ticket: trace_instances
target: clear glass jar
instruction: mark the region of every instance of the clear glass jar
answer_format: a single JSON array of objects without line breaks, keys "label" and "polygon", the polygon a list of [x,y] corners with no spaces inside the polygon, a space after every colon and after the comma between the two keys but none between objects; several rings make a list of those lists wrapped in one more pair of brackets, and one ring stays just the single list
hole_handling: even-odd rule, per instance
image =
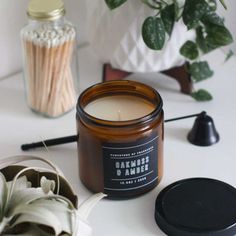
[{"label": "clear glass jar", "polygon": [[29,4],[27,13],[29,18],[29,22],[21,31],[21,36],[23,53],[24,71],[25,84],[27,101],[30,108],[34,111],[48,117],[58,117],[69,111],[75,107],[78,93],[78,85],[77,80],[78,78],[76,44],[76,32],[75,28],[70,22],[65,19],[65,12],[64,3],[60,0],[32,0]]},{"label": "clear glass jar", "polygon": [[[122,81],[112,81],[99,84],[93,86],[84,91],[79,97],[77,107],[77,122],[78,144],[79,170],[80,179],[87,188],[94,192],[103,192],[107,194],[109,198],[126,198],[135,197],[145,193],[156,187],[161,180],[163,173],[164,114],[162,108],[162,100],[159,94],[152,88],[144,84],[133,81],[120,80]],[[129,119],[119,119],[123,116],[129,113],[129,109],[131,110],[130,115],[136,113],[137,106],[126,107],[130,100],[134,102],[141,103],[139,107],[149,105],[153,107],[152,111],[148,112],[144,115]],[[117,115],[117,119],[101,119],[99,115],[105,112],[109,112]],[[111,98],[107,104],[113,108],[102,109],[94,107],[102,103],[97,101],[104,101]],[[118,100],[125,99],[124,107],[120,110],[114,111]],[[92,115],[87,112],[87,107],[93,103],[93,109],[97,111],[97,115]]]}]

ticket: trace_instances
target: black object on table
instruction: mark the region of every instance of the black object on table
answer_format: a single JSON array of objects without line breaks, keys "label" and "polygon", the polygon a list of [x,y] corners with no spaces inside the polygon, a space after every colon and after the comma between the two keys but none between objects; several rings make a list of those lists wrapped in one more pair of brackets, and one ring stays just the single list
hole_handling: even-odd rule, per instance
[{"label": "black object on table", "polygon": [[[188,137],[189,142],[195,145],[202,146],[209,146],[218,142],[219,140],[219,135],[215,128],[213,120],[211,117],[210,118],[204,110],[203,112],[195,114],[168,119],[164,121],[165,123],[195,117],[197,117],[195,121],[194,125],[191,131],[189,132]],[[26,144],[21,145],[21,150],[26,151],[35,148],[58,145],[68,143],[75,142],[79,139],[79,135],[70,135],[72,136],[68,136],[52,139],[44,140],[39,142]]]},{"label": "black object on table", "polygon": [[168,235],[175,236],[231,236],[236,235],[236,189],[232,186],[219,180],[204,178],[192,178],[178,181],[168,186],[161,191],[157,197],[155,207],[155,219],[160,229]]}]

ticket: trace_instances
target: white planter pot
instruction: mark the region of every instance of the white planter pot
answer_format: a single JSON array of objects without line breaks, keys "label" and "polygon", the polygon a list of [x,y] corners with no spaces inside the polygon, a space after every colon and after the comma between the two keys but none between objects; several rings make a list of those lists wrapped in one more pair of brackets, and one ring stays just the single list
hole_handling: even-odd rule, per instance
[{"label": "white planter pot", "polygon": [[113,68],[120,69],[129,72],[155,72],[164,70],[184,64],[184,58],[180,56],[179,51],[180,47],[188,40],[194,37],[193,31],[188,31],[185,25],[181,22],[175,23],[171,38],[167,42],[163,49],[160,51],[155,51],[148,48],[143,41],[141,34],[141,30],[142,24],[147,17],[153,15],[153,11],[139,0],[130,0],[120,7],[111,11],[106,5],[104,0],[95,0],[91,1],[87,1],[88,17],[88,38],[91,45],[95,52],[104,63],[110,63]]}]

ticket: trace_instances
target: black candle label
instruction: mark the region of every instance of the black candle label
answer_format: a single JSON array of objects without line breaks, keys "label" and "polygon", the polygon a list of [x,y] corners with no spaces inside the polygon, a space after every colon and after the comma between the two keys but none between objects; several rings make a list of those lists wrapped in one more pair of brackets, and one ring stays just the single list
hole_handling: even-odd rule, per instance
[{"label": "black candle label", "polygon": [[133,192],[136,191],[140,191],[149,187],[157,182],[158,176],[157,155],[158,151],[158,136],[153,136],[148,138],[140,140],[141,141],[126,144],[122,143],[105,143],[103,146],[103,154],[104,176],[104,192],[108,194],[115,194],[122,195],[122,191],[129,191]]}]

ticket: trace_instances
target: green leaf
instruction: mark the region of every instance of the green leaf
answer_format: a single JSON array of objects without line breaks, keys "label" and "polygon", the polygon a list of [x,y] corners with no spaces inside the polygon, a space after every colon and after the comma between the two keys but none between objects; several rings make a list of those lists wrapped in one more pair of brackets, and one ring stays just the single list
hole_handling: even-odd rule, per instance
[{"label": "green leaf", "polygon": [[231,50],[229,50],[229,52],[227,54],[224,62],[228,61],[234,54],[235,53]]},{"label": "green leaf", "polygon": [[227,9],[227,7],[224,1],[225,0],[220,0],[221,3],[224,8]]},{"label": "green leaf", "polygon": [[175,13],[175,21],[178,21],[181,16],[181,12],[182,14],[180,7],[179,8],[179,4],[178,0],[173,0]]},{"label": "green leaf", "polygon": [[161,2],[154,1],[150,0],[140,0],[145,4],[146,4],[149,8],[157,10],[160,10],[162,8],[161,4],[162,6]]},{"label": "green leaf", "polygon": [[207,0],[207,2],[211,11],[216,11],[217,9],[217,4],[216,0]]},{"label": "green leaf", "polygon": [[232,43],[233,42],[233,38],[231,34],[227,28],[223,26],[219,25],[210,24],[206,26],[206,34],[207,32],[206,40],[207,44],[217,47],[225,46]]},{"label": "green leaf", "polygon": [[188,29],[190,29],[194,28],[199,25],[199,22],[202,17],[209,11],[209,6],[205,0],[186,0],[184,7],[183,16],[183,20]]},{"label": "green leaf", "polygon": [[203,32],[203,28],[204,27],[200,26],[196,29],[196,42],[201,51],[205,54],[206,53],[208,53],[216,48],[218,47],[208,44],[205,37],[204,36]]},{"label": "green leaf", "polygon": [[165,30],[168,34],[170,36],[172,32],[175,21],[175,6],[176,5],[173,4],[169,5],[162,10],[161,11],[161,18],[163,22],[165,29]]},{"label": "green leaf", "polygon": [[213,24],[217,25],[224,26],[224,19],[219,16],[219,15],[214,12],[210,11],[212,12],[209,12],[205,15],[202,17],[201,21],[206,25]]},{"label": "green leaf", "polygon": [[165,28],[161,18],[153,16],[154,17],[148,17],[144,22],[142,28],[142,36],[145,43],[148,47],[154,50],[159,50],[163,48],[165,41]]},{"label": "green leaf", "polygon": [[207,91],[203,89],[199,89],[198,91],[194,92],[191,93],[191,96],[197,101],[209,101],[213,99],[212,95]]},{"label": "green leaf", "polygon": [[203,33],[203,29],[202,26],[198,26],[200,27],[197,27],[196,32],[196,42],[198,46],[203,53],[207,53],[208,51],[208,45],[206,43],[205,38]]},{"label": "green leaf", "polygon": [[195,62],[189,65],[189,69],[188,67],[189,72],[191,75],[194,82],[198,82],[206,79],[212,76],[213,75],[213,71],[210,68],[207,62],[205,61],[201,61],[203,62]]},{"label": "green leaf", "polygon": [[188,40],[180,49],[180,51],[181,55],[182,55],[187,58],[191,60],[193,60],[197,58],[199,54],[198,49],[196,43],[195,43],[192,41]]},{"label": "green leaf", "polygon": [[120,6],[126,2],[128,0],[105,0],[106,3],[108,7],[112,10]]}]

